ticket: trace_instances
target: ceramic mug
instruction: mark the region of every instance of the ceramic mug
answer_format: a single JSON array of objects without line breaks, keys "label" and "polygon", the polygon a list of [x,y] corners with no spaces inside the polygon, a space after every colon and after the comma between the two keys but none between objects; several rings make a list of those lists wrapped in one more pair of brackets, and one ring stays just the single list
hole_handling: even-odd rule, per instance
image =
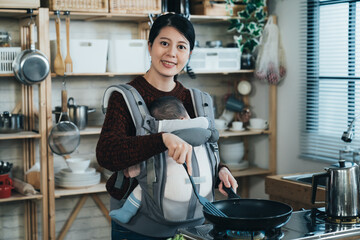
[{"label": "ceramic mug", "polygon": [[221,119],[225,120],[226,124],[228,125],[234,118],[235,117],[235,113],[234,112],[227,109],[223,109],[225,110],[223,111],[222,115],[218,118]]},{"label": "ceramic mug", "polygon": [[267,120],[266,120],[259,118],[252,118],[248,121],[250,121],[250,127],[256,129],[264,129],[268,127],[268,123]]},{"label": "ceramic mug", "polygon": [[231,95],[226,102],[226,106],[225,104],[226,109],[236,112],[241,112],[244,107],[244,105],[243,101],[236,98],[235,96]]},{"label": "ceramic mug", "polygon": [[243,126],[243,122],[239,121],[236,121],[232,122],[232,129],[235,130],[242,130]]},{"label": "ceramic mug", "polygon": [[215,119],[215,128],[218,130],[223,130],[227,128],[227,124],[225,120],[223,119]]}]

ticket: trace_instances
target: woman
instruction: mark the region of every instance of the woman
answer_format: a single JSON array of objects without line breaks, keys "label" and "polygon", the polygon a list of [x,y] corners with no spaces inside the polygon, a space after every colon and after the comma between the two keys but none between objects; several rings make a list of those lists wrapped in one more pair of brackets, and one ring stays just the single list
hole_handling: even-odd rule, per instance
[{"label": "woman", "polygon": [[[149,34],[148,46],[151,59],[151,67],[144,76],[139,76],[129,83],[139,92],[148,107],[156,99],[165,96],[174,96],[182,101],[191,118],[195,117],[190,91],[176,80],[178,74],[184,67],[188,61],[195,42],[195,33],[191,22],[182,16],[175,14],[167,14],[159,17],[155,20]],[[180,138],[170,133],[160,133],[143,136],[136,136],[136,130],[124,99],[120,93],[114,91],[109,100],[106,116],[96,151],[98,161],[101,166],[114,172],[124,170],[131,166],[138,164],[153,156],[168,150],[168,155],[179,164],[187,163],[188,171],[192,173],[191,165],[192,147]],[[127,225],[112,221],[112,239],[157,239],[144,236],[141,230],[131,231],[127,228],[133,229],[132,222]],[[111,209],[115,209],[121,206],[119,201],[126,193],[130,183],[128,178],[124,179],[121,189],[116,189],[115,185],[117,174],[112,174],[107,183],[107,189],[111,197]],[[237,189],[237,183],[227,168],[220,165],[219,176],[220,181],[219,188],[220,192],[226,195],[222,187],[223,185]],[[156,237],[165,237],[160,228]],[[136,182],[130,185],[130,192],[136,187]],[[145,224],[152,226],[151,222]]]}]

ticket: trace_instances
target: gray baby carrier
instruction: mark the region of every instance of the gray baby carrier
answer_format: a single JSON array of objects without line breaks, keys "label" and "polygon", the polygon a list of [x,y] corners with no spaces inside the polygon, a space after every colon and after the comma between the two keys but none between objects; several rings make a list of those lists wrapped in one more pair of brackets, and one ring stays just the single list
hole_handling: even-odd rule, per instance
[{"label": "gray baby carrier", "polygon": [[[193,192],[189,202],[182,207],[180,206],[181,211],[187,211],[186,219],[179,221],[170,220],[165,218],[162,207],[166,177],[166,159],[165,152],[154,156],[140,164],[140,173],[136,178],[142,189],[142,194],[141,205],[137,214],[127,224],[117,223],[129,229],[149,236],[166,237],[174,235],[178,228],[202,224],[204,220],[201,206]],[[130,85],[125,84],[114,85],[107,88],[104,94],[103,101],[103,112],[106,113],[108,101],[111,95],[115,91],[121,93],[126,103],[129,110],[136,129],[136,135],[144,135],[157,132],[158,126],[158,122],[151,116],[143,99],[136,89]],[[190,89],[195,112],[197,117],[203,116],[208,118],[212,128],[214,123],[213,107],[213,103],[210,95],[197,89]],[[206,150],[211,167],[213,187],[211,193],[206,196],[210,201],[213,201],[215,184],[217,177],[219,160],[217,143],[205,142]],[[193,152],[192,161],[192,167],[193,171],[192,176],[196,179],[200,177],[199,165]],[[115,185],[116,188],[121,188],[124,178],[123,171],[117,172],[117,179]],[[130,193],[129,190],[123,200],[119,201],[118,207],[121,205]],[[196,184],[198,191],[200,186]]]}]

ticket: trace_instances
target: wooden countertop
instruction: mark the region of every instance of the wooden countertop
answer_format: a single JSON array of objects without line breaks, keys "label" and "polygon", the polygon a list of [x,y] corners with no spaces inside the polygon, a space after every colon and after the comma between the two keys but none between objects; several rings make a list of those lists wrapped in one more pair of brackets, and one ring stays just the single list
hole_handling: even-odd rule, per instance
[{"label": "wooden countertop", "polygon": [[[280,201],[288,204],[292,206],[295,211],[302,209],[300,208],[308,209],[316,207],[324,207],[326,204],[311,204],[312,186],[308,184],[297,182],[281,178],[284,176],[289,176],[293,175],[306,174],[304,173],[295,173],[293,174],[279,175],[267,176],[265,179],[265,191],[269,196],[270,200]],[[317,191],[317,196],[316,201],[325,201],[325,188],[319,187]]]}]

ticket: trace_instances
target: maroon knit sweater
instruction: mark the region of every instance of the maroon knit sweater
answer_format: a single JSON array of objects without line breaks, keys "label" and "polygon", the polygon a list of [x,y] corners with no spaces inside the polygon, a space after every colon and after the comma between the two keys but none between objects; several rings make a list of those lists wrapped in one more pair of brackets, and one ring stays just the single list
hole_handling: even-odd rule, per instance
[{"label": "maroon knit sweater", "polygon": [[[125,169],[130,166],[140,163],[155,155],[167,150],[162,139],[162,133],[153,134],[144,136],[136,136],[136,130],[129,111],[121,94],[115,91],[109,99],[107,111],[99,140],[97,144],[96,154],[99,165],[111,171],[116,172]],[[164,92],[157,89],[147,82],[143,77],[139,76],[132,80],[129,84],[135,88],[143,98],[147,106],[156,99],[165,96],[174,96],[182,101],[191,119],[195,117],[190,91],[184,87],[181,83],[175,81],[176,85],[172,91],[168,92]],[[117,174],[115,172],[107,182],[106,186],[107,190],[112,197],[120,200],[125,194],[130,183],[129,179],[126,179],[121,190],[114,188]],[[131,190],[137,186],[136,180],[131,187]]]}]

